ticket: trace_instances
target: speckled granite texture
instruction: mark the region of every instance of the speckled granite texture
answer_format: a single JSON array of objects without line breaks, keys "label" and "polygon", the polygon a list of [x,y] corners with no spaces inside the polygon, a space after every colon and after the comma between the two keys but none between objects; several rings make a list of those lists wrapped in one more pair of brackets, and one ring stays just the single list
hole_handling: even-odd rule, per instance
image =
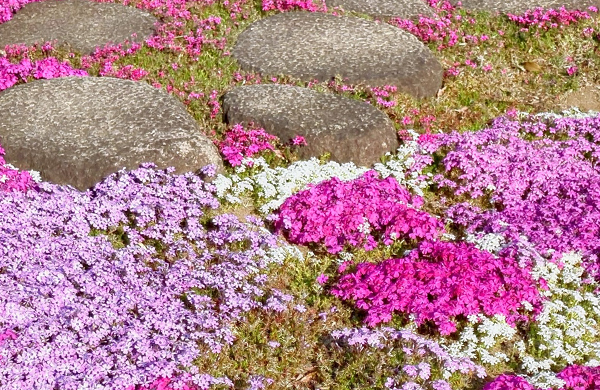
[{"label": "speckled granite texture", "polygon": [[417,97],[426,97],[435,95],[442,83],[443,71],[441,64],[431,51],[414,36],[388,24],[369,21],[355,17],[341,17],[320,13],[298,12],[286,12],[267,17],[252,24],[240,34],[232,52],[243,70],[258,72],[266,76],[289,75],[305,81],[316,79],[320,81],[329,81],[339,74],[350,84],[364,84],[373,86],[394,85],[402,91]]},{"label": "speckled granite texture", "polygon": [[[466,9],[505,13],[512,13],[516,14],[523,13],[528,10],[540,7],[547,9],[553,8],[557,9],[563,6],[568,9],[574,9],[585,10],[590,6],[600,7],[600,0],[506,0],[502,1],[494,0],[462,0],[462,7]],[[452,0],[453,5],[457,3],[457,0]]]},{"label": "speckled granite texture", "polygon": [[394,125],[386,114],[365,102],[327,93],[322,93],[299,87],[273,84],[261,84],[248,86],[237,87],[225,94],[223,108],[227,121],[232,124],[253,122],[263,128],[268,132],[277,136],[284,142],[288,142],[297,135],[305,136],[307,146],[299,148],[301,158],[317,157],[326,152],[330,152],[332,160],[343,162],[351,161],[357,164],[368,166],[379,161],[380,156],[389,151],[394,151],[399,145]]},{"label": "speckled granite texture", "polygon": [[434,17],[434,13],[429,5],[425,2],[421,0],[326,0],[326,4],[328,8],[340,7],[345,11],[352,11],[366,14],[379,19],[386,20],[395,17],[405,19],[409,19],[418,20],[419,16]]},{"label": "speckled granite texture", "polygon": [[155,162],[159,168],[174,166],[177,173],[195,171],[208,164],[215,164],[222,170],[222,161],[214,144],[204,135],[193,117],[186,111],[185,106],[174,97],[145,83],[106,77],[66,77],[47,80],[38,80],[10,88],[0,93],[0,143],[6,150],[6,161],[20,169],[40,171],[43,180],[59,184],[69,184],[81,190],[89,188],[105,177],[123,168],[134,169],[144,162]]},{"label": "speckled granite texture", "polygon": [[[0,25],[0,48],[10,44],[22,44],[31,45],[48,41],[57,40],[58,45],[67,44],[73,49],[85,54],[91,54],[97,46],[103,47],[108,43],[120,43],[126,41],[141,42],[155,33],[155,24],[159,21],[149,13],[136,8],[113,3],[99,3],[86,0],[45,0],[41,2],[28,3],[14,15],[12,19]],[[138,35],[132,39],[132,34]]]}]

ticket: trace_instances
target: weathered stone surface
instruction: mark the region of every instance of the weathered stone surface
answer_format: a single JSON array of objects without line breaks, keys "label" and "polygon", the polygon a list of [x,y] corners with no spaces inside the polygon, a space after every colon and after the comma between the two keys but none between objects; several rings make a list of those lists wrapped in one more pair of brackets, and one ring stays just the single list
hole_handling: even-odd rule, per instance
[{"label": "weathered stone surface", "polygon": [[[585,10],[590,6],[600,7],[600,0],[462,0],[462,7],[466,9],[505,13],[512,13],[517,14],[540,7],[546,9],[552,8],[557,9],[563,6],[567,9],[572,9]],[[456,4],[458,0],[453,0],[452,3]]]},{"label": "weathered stone surface", "polygon": [[178,173],[194,171],[208,164],[215,164],[222,169],[222,161],[215,146],[201,131],[197,123],[186,110],[184,105],[174,97],[145,83],[106,77],[65,77],[46,80],[38,80],[0,91],[0,143],[6,151],[5,160],[20,169],[40,171],[43,180],[59,184],[69,184],[81,190],[89,188],[105,177],[123,168],[134,169],[144,162],[154,162],[162,169],[173,165]]},{"label": "weathered stone surface", "polygon": [[[0,49],[10,44],[24,44],[28,45],[56,40],[58,45],[69,44],[72,48],[85,54],[91,54],[97,46],[103,47],[108,43],[120,43],[126,40],[133,42],[141,42],[155,33],[154,24],[159,21],[151,14],[136,8],[114,3],[99,3],[87,0],[45,0],[40,2],[28,3],[14,15],[12,19],[0,25]],[[132,34],[138,35],[132,38]]]},{"label": "weathered stone surface", "polygon": [[253,71],[270,76],[285,74],[307,81],[313,80],[328,81],[339,75],[351,84],[384,85],[395,85],[402,91],[418,97],[433,96],[441,86],[443,74],[442,66],[430,50],[414,36],[388,24],[369,21],[355,17],[339,17],[328,14],[304,12],[286,12],[267,17],[252,24],[240,34],[234,47],[232,53],[244,70]]},{"label": "weathered stone surface", "polygon": [[405,19],[417,19],[420,15],[428,17],[434,17],[434,12],[423,0],[326,0],[326,5],[331,8],[336,7],[340,7],[345,11],[352,11],[361,13],[385,20],[395,17]]},{"label": "weathered stone surface", "polygon": [[326,152],[331,153],[332,160],[340,162],[353,162],[359,165],[369,166],[378,161],[381,156],[387,152],[396,150],[399,144],[394,126],[388,116],[368,103],[332,94],[316,92],[306,88],[284,85],[270,84],[237,87],[225,94],[223,108],[227,121],[232,124],[239,123],[247,124],[253,122],[268,132],[277,136],[284,142],[288,142],[297,135],[304,136],[308,145],[298,149],[301,158],[316,157]]}]

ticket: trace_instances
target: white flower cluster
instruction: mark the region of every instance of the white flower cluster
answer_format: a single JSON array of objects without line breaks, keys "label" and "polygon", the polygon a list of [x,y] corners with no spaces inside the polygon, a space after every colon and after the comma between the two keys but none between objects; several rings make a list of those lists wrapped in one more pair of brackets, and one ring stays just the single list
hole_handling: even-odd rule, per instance
[{"label": "white flower cluster", "polygon": [[[307,188],[308,184],[316,184],[334,177],[338,178],[343,181],[354,180],[370,169],[357,166],[353,163],[321,162],[316,158],[312,158],[306,161],[298,161],[285,168],[281,167],[271,168],[263,157],[258,158],[244,158],[241,165],[235,169],[235,174],[227,176],[218,175],[213,182],[217,189],[216,196],[230,203],[237,204],[244,203],[244,199],[253,198],[257,203],[260,213],[266,215],[279,208],[286,199],[296,193]],[[385,156],[387,162],[374,164],[373,168],[384,178],[391,176],[395,177],[399,183],[414,191],[418,195],[423,196],[423,190],[432,182],[419,178],[422,172],[412,172],[407,176],[407,172],[414,163],[413,155],[421,149],[416,141],[406,141],[394,155],[388,152]],[[416,133],[412,132],[413,137],[418,137]]]},{"label": "white flower cluster", "polygon": [[[572,108],[565,110],[558,114],[549,112],[545,113],[540,113],[533,115],[533,117],[545,119],[555,119],[565,117],[569,117],[579,119],[598,116],[596,115],[600,114],[600,113],[596,111],[582,112],[578,107],[572,107]],[[523,113],[525,117],[529,114]]]},{"label": "white flower cluster", "polygon": [[[39,172],[34,170],[29,170],[31,171],[27,171],[30,175],[33,181],[37,183],[38,183],[42,182],[41,176]],[[18,171],[19,169],[11,164],[7,163],[6,163],[2,166],[11,170],[16,170]],[[3,174],[0,178],[0,183],[4,183],[8,180],[8,176],[4,175]]]},{"label": "white flower cluster", "polygon": [[[547,283],[548,289],[539,291],[545,298],[542,311],[531,325],[526,339],[521,339],[516,330],[506,323],[503,316],[488,318],[482,315],[468,317],[471,322],[461,332],[457,341],[446,344],[445,347],[451,355],[475,359],[493,366],[511,358],[499,349],[501,344],[513,344],[521,363],[521,369],[527,374],[526,379],[533,385],[543,388],[564,386],[564,382],[556,377],[552,369],[572,364],[594,365],[600,358],[599,326],[600,322],[600,298],[591,292],[599,286],[595,284],[584,285],[582,279],[583,270],[580,255],[575,253],[566,253],[561,257],[562,267],[538,257],[537,262],[531,274],[537,281],[542,279]],[[526,309],[531,310],[531,305],[524,305]]]},{"label": "white flower cluster", "polygon": [[504,235],[495,233],[491,233],[483,234],[480,233],[476,234],[467,234],[465,241],[469,243],[473,243],[478,249],[497,255],[499,251],[503,248],[506,242]]},{"label": "white flower cluster", "polygon": [[507,324],[504,316],[498,314],[490,319],[480,314],[479,315],[469,316],[469,324],[461,332],[458,340],[445,346],[447,350],[452,356],[467,357],[471,359],[476,359],[485,364],[493,366],[503,362],[508,362],[509,358],[505,353],[501,351],[499,346],[502,341],[511,340],[516,334],[516,329]]}]

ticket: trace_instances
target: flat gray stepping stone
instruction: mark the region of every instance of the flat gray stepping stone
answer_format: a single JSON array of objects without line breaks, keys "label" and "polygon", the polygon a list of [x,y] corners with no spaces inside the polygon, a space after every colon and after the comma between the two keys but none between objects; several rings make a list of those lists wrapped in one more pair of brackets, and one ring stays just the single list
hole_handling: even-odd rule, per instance
[{"label": "flat gray stepping stone", "polygon": [[[114,3],[99,3],[86,0],[45,0],[40,2],[28,3],[22,9],[18,10],[12,19],[0,25],[0,50],[10,44],[20,44],[31,45],[48,41],[58,40],[58,44],[69,44],[73,49],[85,54],[91,54],[97,46],[103,47],[108,43],[118,44],[128,40],[132,42],[142,42],[147,38],[155,34],[154,24],[159,20],[149,13],[136,8]],[[131,38],[134,33],[138,36]]]},{"label": "flat gray stepping stone", "polygon": [[270,133],[279,137],[282,142],[288,142],[297,135],[305,136],[307,145],[298,149],[301,158],[317,157],[328,151],[331,155],[331,159],[338,162],[353,162],[359,165],[369,166],[379,161],[380,157],[387,152],[396,150],[399,144],[393,123],[386,114],[374,107],[369,103],[327,93],[321,93],[305,88],[286,85],[270,84],[236,87],[224,95],[223,111],[229,124],[241,123],[246,124],[253,122]]},{"label": "flat gray stepping stone", "polygon": [[[540,7],[546,9],[552,8],[557,9],[563,6],[567,9],[574,10],[576,9],[584,11],[590,6],[600,7],[600,0],[462,0],[462,7],[466,9],[493,12],[519,14]],[[452,1],[455,5],[457,0]]]},{"label": "flat gray stepping stone", "polygon": [[430,6],[423,1],[419,0],[326,0],[326,4],[328,8],[340,7],[345,11],[352,11],[365,14],[377,18],[385,20],[392,18],[413,19],[418,20],[420,15],[431,18],[436,16]]},{"label": "flat gray stepping stone", "polygon": [[435,95],[442,83],[443,71],[441,64],[428,48],[414,36],[400,29],[384,23],[379,23],[355,17],[339,17],[328,14],[304,12],[287,12],[274,15],[254,22],[240,34],[232,52],[243,70],[257,72],[267,76],[288,75],[307,81],[315,79],[322,81],[329,81],[337,75],[347,79],[349,84],[364,84],[372,86],[395,85],[399,90],[417,97],[426,97]]},{"label": "flat gray stepping stone", "polygon": [[107,176],[123,168],[134,169],[144,162],[155,162],[159,168],[174,166],[177,173],[195,171],[208,164],[215,164],[221,170],[222,161],[215,146],[202,132],[194,118],[187,112],[185,106],[174,97],[143,82],[105,77],[64,77],[47,80],[37,80],[0,91],[0,143],[6,151],[5,160],[20,169],[39,171],[43,180],[59,184],[69,184],[81,190],[91,187]]}]

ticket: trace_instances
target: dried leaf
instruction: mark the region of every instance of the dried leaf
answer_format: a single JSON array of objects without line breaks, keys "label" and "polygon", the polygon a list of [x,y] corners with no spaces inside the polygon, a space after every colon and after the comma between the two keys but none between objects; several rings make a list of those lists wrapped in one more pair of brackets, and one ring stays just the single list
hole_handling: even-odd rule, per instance
[{"label": "dried leaf", "polygon": [[305,384],[311,381],[316,375],[316,371],[317,371],[315,367],[311,367],[308,371],[303,374],[298,375],[295,379],[295,382],[299,382]]},{"label": "dried leaf", "polygon": [[539,72],[542,70],[540,66],[535,62],[531,61],[527,61],[523,63],[525,69],[530,72]]}]

